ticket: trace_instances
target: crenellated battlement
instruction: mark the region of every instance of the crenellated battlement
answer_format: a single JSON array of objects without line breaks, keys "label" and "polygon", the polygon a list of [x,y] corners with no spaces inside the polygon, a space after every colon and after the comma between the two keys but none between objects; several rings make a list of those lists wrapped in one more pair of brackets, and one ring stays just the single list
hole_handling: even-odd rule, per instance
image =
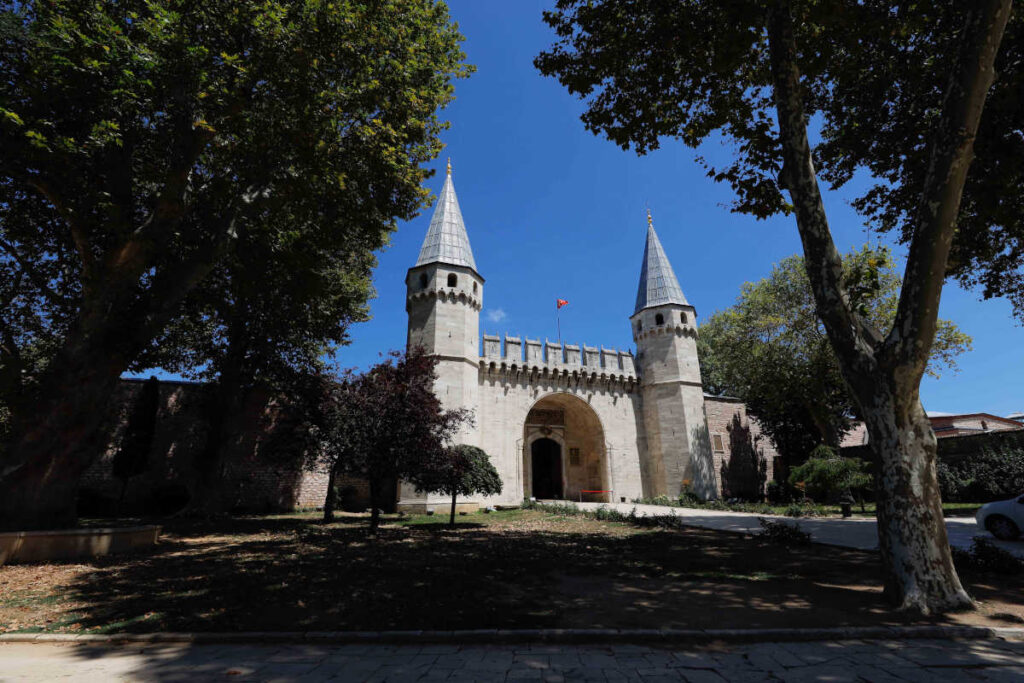
[{"label": "crenellated battlement", "polygon": [[484,334],[480,366],[482,373],[541,379],[548,381],[562,379],[569,381],[595,383],[617,383],[630,388],[638,382],[633,354],[629,351],[572,344],[561,344],[556,341],[525,338],[525,343],[520,337],[504,336],[504,350],[501,336]]}]

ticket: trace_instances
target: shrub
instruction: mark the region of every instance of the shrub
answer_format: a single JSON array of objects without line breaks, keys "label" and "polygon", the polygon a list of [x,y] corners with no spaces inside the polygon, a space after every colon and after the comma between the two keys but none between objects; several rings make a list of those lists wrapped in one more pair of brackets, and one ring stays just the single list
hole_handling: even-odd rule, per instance
[{"label": "shrub", "polygon": [[954,562],[958,570],[972,570],[980,572],[1013,575],[1024,573],[1024,561],[993,543],[990,539],[980,536],[975,536],[969,550],[953,547],[951,549]]},{"label": "shrub", "polygon": [[789,477],[789,482],[794,485],[803,481],[808,495],[817,502],[830,502],[846,491],[861,491],[871,484],[872,478],[868,471],[870,464],[854,458],[838,457],[829,447],[819,446],[805,463],[793,469]]},{"label": "shrub", "polygon": [[805,546],[811,543],[811,534],[800,529],[799,524],[790,524],[786,522],[770,520],[762,517],[758,519],[762,529],[759,537],[772,542],[787,546]]},{"label": "shrub", "polygon": [[773,480],[768,482],[766,491],[768,500],[771,504],[777,505],[790,503],[798,498],[798,491],[787,481]]},{"label": "shrub", "polygon": [[1017,447],[996,451],[989,448],[984,449],[978,454],[953,464],[939,461],[938,474],[941,494],[943,499],[949,502],[988,502],[1012,497],[1024,489],[1024,448]]}]

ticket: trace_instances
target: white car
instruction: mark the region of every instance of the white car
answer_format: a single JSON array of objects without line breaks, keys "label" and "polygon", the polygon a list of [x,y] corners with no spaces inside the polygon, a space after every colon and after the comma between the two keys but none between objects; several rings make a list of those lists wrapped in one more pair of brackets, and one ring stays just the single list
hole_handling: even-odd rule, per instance
[{"label": "white car", "polygon": [[976,514],[976,521],[980,527],[989,531],[996,537],[1002,540],[1012,540],[1018,538],[1024,528],[1024,494],[1013,499],[988,503],[982,506]]}]

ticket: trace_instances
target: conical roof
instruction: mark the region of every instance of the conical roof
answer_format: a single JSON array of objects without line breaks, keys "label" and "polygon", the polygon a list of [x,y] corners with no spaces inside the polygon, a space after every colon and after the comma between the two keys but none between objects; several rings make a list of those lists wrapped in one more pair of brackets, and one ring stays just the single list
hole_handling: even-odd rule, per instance
[{"label": "conical roof", "polygon": [[444,263],[449,265],[464,266],[477,270],[452,180],[450,162],[447,175],[427,233],[423,243],[415,267],[433,263]]},{"label": "conical roof", "polygon": [[648,213],[648,228],[641,270],[634,314],[646,308],[669,304],[688,305],[675,274],[653,227],[653,221]]}]

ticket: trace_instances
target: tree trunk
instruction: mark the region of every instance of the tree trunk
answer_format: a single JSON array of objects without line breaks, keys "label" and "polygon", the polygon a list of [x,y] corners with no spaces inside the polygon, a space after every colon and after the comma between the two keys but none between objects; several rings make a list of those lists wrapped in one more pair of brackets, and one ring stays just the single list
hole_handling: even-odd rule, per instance
[{"label": "tree trunk", "polygon": [[329,476],[323,511],[323,523],[331,523],[333,520],[333,515],[336,504],[337,495],[335,489],[337,475],[336,468],[332,466],[329,471]]},{"label": "tree trunk", "polygon": [[877,384],[876,395],[870,400],[860,400],[869,435],[869,445],[879,466],[876,487],[879,546],[886,574],[884,586],[887,599],[902,609],[931,614],[976,606],[963,588],[953,565],[936,474],[937,445],[930,423],[916,396],[910,402],[897,400]]},{"label": "tree trunk", "polygon": [[952,562],[941,507],[935,466],[936,441],[919,400],[920,382],[934,338],[939,301],[962,188],[971,159],[973,141],[993,74],[993,65],[1010,10],[1010,0],[991,0],[973,5],[963,32],[959,66],[952,74],[931,150],[930,169],[923,188],[895,324],[886,337],[852,310],[843,278],[842,262],[831,235],[812,160],[791,7],[787,0],[779,0],[770,8],[768,30],[773,85],[783,162],[778,185],[790,193],[804,250],[805,264],[819,314],[869,433],[869,443],[879,462],[877,514],[880,549],[886,572],[886,596],[902,608],[931,614],[974,605],[961,586]]},{"label": "tree trunk", "polygon": [[12,415],[10,447],[0,463],[0,530],[27,530],[67,528],[77,524],[76,507],[80,478],[103,449],[106,425],[123,365],[98,349],[75,345],[55,359],[36,387],[31,405],[24,405]]},{"label": "tree trunk", "polygon": [[454,529],[455,525],[456,507],[457,492],[453,492],[450,513],[449,527]]}]

